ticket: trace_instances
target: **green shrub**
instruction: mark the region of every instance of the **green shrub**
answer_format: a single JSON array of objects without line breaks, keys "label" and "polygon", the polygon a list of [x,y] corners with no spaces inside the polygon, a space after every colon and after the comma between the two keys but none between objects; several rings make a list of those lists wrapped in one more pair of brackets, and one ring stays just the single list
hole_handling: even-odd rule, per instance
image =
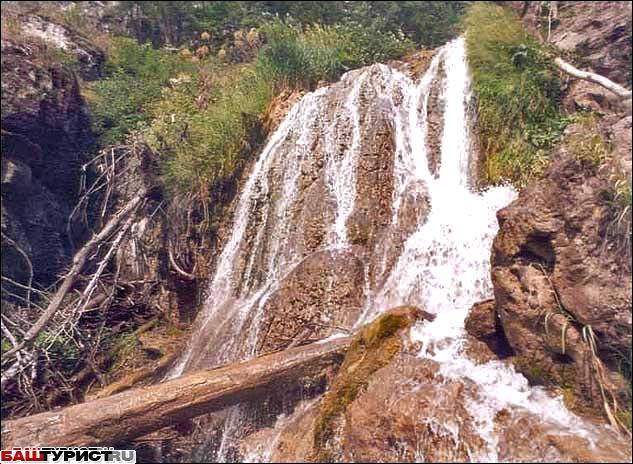
[{"label": "green shrub", "polygon": [[347,70],[387,59],[400,57],[414,48],[413,42],[402,35],[383,33],[366,29],[359,23],[350,22],[333,26],[309,25],[301,30],[300,26],[276,20],[269,23],[263,29],[267,44],[260,53],[259,60],[272,70],[276,80],[292,86],[307,87],[313,86],[320,80],[332,81]]},{"label": "green shrub", "polygon": [[466,37],[467,55],[471,71],[476,100],[480,141],[486,161],[486,180],[490,185],[509,181],[521,188],[531,179],[541,174],[549,162],[552,146],[559,138],[569,120],[559,111],[560,85],[557,73],[548,55],[535,40],[524,31],[518,18],[512,13],[496,5],[476,2],[469,7],[464,22]]},{"label": "green shrub", "polygon": [[76,341],[63,333],[55,333],[44,331],[36,337],[35,346],[40,349],[46,351],[48,357],[60,368],[70,373],[74,368],[79,360],[80,354],[80,348]]},{"label": "green shrub", "polygon": [[226,65],[210,62],[204,69],[192,78],[190,83],[178,85],[166,90],[162,99],[152,105],[151,112],[153,119],[143,133],[151,148],[160,154],[164,184],[171,190],[208,190],[214,182],[229,175],[235,170],[245,143],[259,116],[269,104],[273,94],[273,82],[268,74],[254,65]]},{"label": "green shrub", "polygon": [[148,120],[147,108],[150,103],[161,98],[163,86],[167,83],[169,78],[179,72],[193,69],[193,64],[184,60],[178,55],[171,55],[146,45],[140,45],[130,38],[116,38],[113,42],[113,48],[106,64],[106,78],[93,84],[92,89],[95,95],[91,107],[95,132],[101,137],[101,141],[104,145],[121,142],[125,135],[137,127],[139,122]]}]

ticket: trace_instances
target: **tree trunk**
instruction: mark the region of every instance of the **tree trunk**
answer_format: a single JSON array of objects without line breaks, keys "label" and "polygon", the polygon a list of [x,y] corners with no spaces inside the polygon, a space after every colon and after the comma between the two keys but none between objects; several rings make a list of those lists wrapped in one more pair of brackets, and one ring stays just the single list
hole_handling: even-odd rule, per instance
[{"label": "tree trunk", "polygon": [[115,395],[57,410],[14,420],[2,421],[2,446],[5,450],[15,446],[75,446],[79,447],[116,444],[125,442],[170,425],[275,391],[282,391],[300,387],[302,380],[326,375],[328,369],[341,363],[351,341],[351,337],[343,337],[324,342],[311,344],[268,355],[249,361],[232,364],[215,369],[198,371],[157,385],[132,389]]}]

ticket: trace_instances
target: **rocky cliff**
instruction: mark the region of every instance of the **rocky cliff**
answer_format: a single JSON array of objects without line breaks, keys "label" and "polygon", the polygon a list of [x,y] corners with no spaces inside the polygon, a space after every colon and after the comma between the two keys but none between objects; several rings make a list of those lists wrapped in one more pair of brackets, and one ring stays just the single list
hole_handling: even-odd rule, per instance
[{"label": "rocky cliff", "polygon": [[68,231],[69,216],[78,199],[82,174],[83,155],[92,143],[89,115],[80,91],[76,75],[68,66],[58,61],[43,43],[36,41],[28,43],[2,38],[2,188],[3,274],[23,283],[27,281],[29,266],[19,248],[28,256],[32,263],[34,281],[41,286],[48,286],[55,278],[55,274],[68,260],[73,251]]}]

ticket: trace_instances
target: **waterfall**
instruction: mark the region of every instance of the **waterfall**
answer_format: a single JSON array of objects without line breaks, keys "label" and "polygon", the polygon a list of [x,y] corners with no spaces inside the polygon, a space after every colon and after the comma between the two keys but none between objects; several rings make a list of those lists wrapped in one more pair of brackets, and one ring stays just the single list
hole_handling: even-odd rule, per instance
[{"label": "waterfall", "polygon": [[[238,198],[231,232],[220,255],[208,289],[209,296],[196,323],[191,344],[170,376],[178,376],[185,370],[213,366],[255,356],[261,318],[266,304],[290,274],[319,250],[339,250],[351,247],[347,224],[358,202],[357,181],[365,134],[371,129],[366,106],[389,117],[394,139],[393,182],[389,217],[383,236],[364,256],[365,262],[377,263],[371,276],[366,265],[364,300],[354,327],[367,322],[389,308],[403,304],[415,304],[436,315],[435,321],[413,327],[410,337],[421,344],[419,356],[437,361],[445,378],[467,381],[476,385],[476,392],[466,404],[487,451],[470,456],[474,461],[497,461],[494,415],[503,408],[523,408],[563,431],[591,438],[591,430],[565,408],[560,398],[553,398],[543,390],[529,387],[525,379],[499,360],[476,365],[463,351],[465,318],[474,303],[492,297],[490,277],[490,248],[498,227],[495,213],[514,199],[516,192],[510,187],[495,187],[482,192],[471,191],[473,156],[468,111],[471,96],[463,40],[459,38],[438,50],[423,77],[415,81],[402,72],[381,64],[346,73],[340,82],[305,95],[292,109],[263,149]],[[304,238],[307,224],[296,219],[316,205],[304,204],[305,171],[321,172],[327,193],[318,207],[323,209],[326,233],[317,250],[310,249]],[[439,169],[435,174],[429,167],[428,127],[427,114],[431,89],[441,84],[443,120],[440,142]],[[418,214],[420,208],[406,205],[422,199],[430,204],[430,211],[408,228],[402,216],[406,208]],[[237,407],[226,421],[220,455],[237,426],[245,421]],[[259,456],[248,456],[248,460],[269,459],[273,448],[271,443]],[[402,243],[395,248],[392,243],[400,236]]]}]

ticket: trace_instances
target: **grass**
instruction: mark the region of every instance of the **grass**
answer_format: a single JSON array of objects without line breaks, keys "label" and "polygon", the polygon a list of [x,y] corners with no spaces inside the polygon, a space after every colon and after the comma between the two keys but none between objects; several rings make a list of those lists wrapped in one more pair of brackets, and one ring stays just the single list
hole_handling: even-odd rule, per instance
[{"label": "grass", "polygon": [[265,110],[273,95],[274,87],[269,74],[255,65],[226,65],[212,60],[203,67],[199,68],[189,83],[180,84],[164,90],[162,99],[151,105],[152,120],[143,133],[151,149],[160,154],[164,184],[172,191],[185,191],[191,188],[199,191],[210,187],[215,182],[231,175],[244,160],[243,152],[250,147],[247,142],[251,137],[251,132],[258,127],[260,114]]},{"label": "grass", "polygon": [[[187,79],[176,85],[160,85],[161,98],[156,87],[152,94],[135,91],[136,80],[121,78],[113,88],[102,88],[101,94],[108,97],[101,105],[110,115],[110,120],[120,121],[118,131],[110,134],[116,138],[145,122],[142,132],[151,149],[160,155],[164,185],[172,192],[207,191],[219,182],[234,175],[241,167],[262,129],[260,123],[275,93],[286,88],[312,88],[322,80],[329,81],[336,79],[346,70],[366,64],[380,57],[405,54],[413,44],[403,39],[384,40],[380,47],[367,41],[360,32],[351,27],[334,27],[315,25],[302,28],[276,20],[269,23],[262,31],[268,40],[255,61],[247,64],[228,64],[218,57],[207,56],[186,73]],[[134,59],[130,70],[122,70],[130,75],[144,60]],[[110,93],[116,92],[132,97],[122,99]],[[143,106],[141,113],[132,111],[132,107]],[[143,102],[134,101],[138,96],[142,96]],[[117,102],[122,106],[119,112]]]},{"label": "grass", "polygon": [[548,166],[553,145],[560,137],[564,128],[570,121],[558,108],[561,94],[559,78],[554,66],[546,51],[524,30],[518,17],[506,9],[486,2],[476,2],[470,6],[464,18],[467,53],[476,99],[479,137],[485,158],[484,182],[491,185],[509,182],[520,188],[525,186],[530,180],[541,175]]},{"label": "grass", "polygon": [[601,133],[600,127],[599,116],[594,112],[579,112],[574,115],[574,129],[569,136],[565,137],[565,147],[572,152],[571,154],[582,163],[583,169],[593,175],[597,173],[599,169],[608,159],[612,149]]},{"label": "grass", "polygon": [[401,348],[401,342],[398,334],[400,330],[411,326],[415,320],[415,316],[407,308],[386,313],[373,322],[363,327],[352,343],[343,363],[328,392],[325,396],[314,429],[314,440],[315,462],[331,462],[334,458],[328,448],[328,442],[333,438],[337,420],[366,386],[372,374],[389,363]]},{"label": "grass", "polygon": [[107,372],[112,373],[124,368],[125,364],[130,358],[133,353],[135,353],[140,346],[140,342],[136,333],[130,333],[118,336],[112,344],[110,351],[113,357],[113,361]]},{"label": "grass", "polygon": [[629,270],[631,269],[632,253],[632,191],[631,184],[626,178],[613,174],[610,178],[612,187],[605,192],[606,199],[611,211],[611,219],[606,230],[606,242],[614,244],[616,253],[623,257],[623,261]]}]

